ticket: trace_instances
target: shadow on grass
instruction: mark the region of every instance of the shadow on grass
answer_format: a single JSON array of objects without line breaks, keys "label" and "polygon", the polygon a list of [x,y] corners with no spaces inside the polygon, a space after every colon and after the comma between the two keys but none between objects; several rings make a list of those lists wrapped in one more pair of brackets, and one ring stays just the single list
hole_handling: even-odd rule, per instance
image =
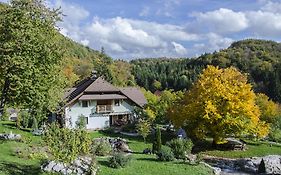
[{"label": "shadow on grass", "polygon": [[16,126],[15,122],[4,122],[1,124],[7,128],[13,129],[17,129]]},{"label": "shadow on grass", "polygon": [[154,158],[152,157],[147,157],[149,158],[137,158],[136,160],[144,161],[157,162],[161,162],[155,158],[157,157]]},{"label": "shadow on grass", "polygon": [[[119,133],[113,133],[113,131],[109,130],[99,130],[101,131],[97,131],[101,134],[108,137],[118,137],[126,139],[129,141],[130,140],[134,141],[143,142],[143,138],[140,136],[131,136],[123,135]],[[165,131],[161,131],[162,139],[162,143],[164,144],[174,138],[176,138],[176,135],[174,133]],[[149,134],[147,138],[146,137],[146,142],[148,143],[152,143],[154,139],[154,135],[153,134]]]},{"label": "shadow on grass", "polygon": [[0,162],[0,172],[3,172],[7,174],[16,175],[40,175],[42,173],[40,167],[33,166],[29,165],[21,165],[16,163]]},{"label": "shadow on grass", "polygon": [[192,153],[195,154],[202,152],[215,150],[214,147],[213,147],[211,142],[207,140],[201,140],[203,141],[199,141],[195,143],[193,149],[192,148]]},{"label": "shadow on grass", "polygon": [[29,132],[33,129],[29,128],[20,128],[20,129],[17,127],[15,122],[2,122],[4,123],[0,123],[8,129],[17,129],[22,131]]},{"label": "shadow on grass", "polygon": [[135,154],[142,155],[143,153],[144,152],[137,151],[133,151],[130,153]]},{"label": "shadow on grass", "polygon": [[118,137],[122,138],[127,139],[138,141],[142,141],[142,137],[138,136],[137,137],[133,136],[121,135],[123,134],[117,133],[113,133],[112,131],[108,130],[101,130],[97,132],[99,132],[99,133],[107,137]]},{"label": "shadow on grass", "polygon": [[109,162],[106,160],[99,160],[98,162],[99,164],[104,166],[109,167]]}]

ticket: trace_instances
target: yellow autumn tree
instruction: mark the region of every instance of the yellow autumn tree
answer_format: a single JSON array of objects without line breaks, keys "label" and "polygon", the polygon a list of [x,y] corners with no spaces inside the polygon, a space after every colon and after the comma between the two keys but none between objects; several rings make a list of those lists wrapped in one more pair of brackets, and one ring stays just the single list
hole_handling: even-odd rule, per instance
[{"label": "yellow autumn tree", "polygon": [[247,76],[241,73],[233,67],[225,69],[219,69],[218,67],[208,66],[203,72],[190,90],[184,96],[183,100],[173,106],[169,111],[170,120],[178,127],[184,127],[191,138],[203,139],[208,136],[213,138],[214,143],[219,144],[224,142],[226,137],[231,136],[236,136],[252,134],[260,137],[268,135],[268,125],[259,120],[260,112],[258,107],[255,103],[255,94],[252,89],[251,85],[247,83]]}]

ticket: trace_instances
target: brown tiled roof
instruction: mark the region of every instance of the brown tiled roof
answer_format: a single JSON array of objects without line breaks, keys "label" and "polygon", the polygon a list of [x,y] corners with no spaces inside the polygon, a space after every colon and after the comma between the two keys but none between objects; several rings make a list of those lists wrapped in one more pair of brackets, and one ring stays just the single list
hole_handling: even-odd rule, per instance
[{"label": "brown tiled roof", "polygon": [[85,89],[85,92],[89,93],[92,92],[119,92],[120,90],[109,83],[102,78],[100,77],[98,78],[89,86]]},{"label": "brown tiled roof", "polygon": [[139,106],[141,107],[145,107],[144,106],[147,102],[147,101],[144,95],[139,88],[135,87],[126,87],[124,88],[120,88],[121,92],[135,103]]},{"label": "brown tiled roof", "polygon": [[138,106],[143,107],[147,102],[143,94],[140,90],[140,89],[135,87],[131,87],[121,88],[119,89],[115,87],[108,82],[103,79],[104,78],[98,77],[100,78],[88,78],[83,80],[75,86],[67,91],[65,95],[66,106],[78,99],[82,100],[101,99],[129,99],[138,105]]},{"label": "brown tiled roof", "polygon": [[83,95],[78,99],[81,100],[102,100],[117,99],[127,99],[127,97],[123,95],[117,94],[95,94],[91,95]]}]

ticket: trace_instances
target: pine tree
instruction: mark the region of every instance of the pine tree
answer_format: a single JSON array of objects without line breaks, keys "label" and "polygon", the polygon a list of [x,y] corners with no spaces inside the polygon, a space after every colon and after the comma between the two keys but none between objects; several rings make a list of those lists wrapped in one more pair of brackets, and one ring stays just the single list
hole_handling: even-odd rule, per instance
[{"label": "pine tree", "polygon": [[161,136],[161,130],[159,126],[156,128],[156,131],[153,143],[152,150],[153,153],[156,154],[161,150],[162,143],[161,139],[162,141]]}]

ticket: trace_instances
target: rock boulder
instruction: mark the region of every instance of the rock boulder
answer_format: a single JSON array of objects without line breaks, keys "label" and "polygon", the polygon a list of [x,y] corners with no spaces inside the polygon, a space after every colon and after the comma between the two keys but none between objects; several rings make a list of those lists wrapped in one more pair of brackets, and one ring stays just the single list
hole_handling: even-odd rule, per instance
[{"label": "rock boulder", "polygon": [[55,173],[59,173],[65,175],[71,174],[84,175],[89,175],[87,174],[95,175],[97,172],[97,167],[94,169],[92,162],[93,161],[91,158],[87,157],[79,157],[70,164],[69,165],[61,162],[51,161],[41,167],[42,170],[46,172]]}]

